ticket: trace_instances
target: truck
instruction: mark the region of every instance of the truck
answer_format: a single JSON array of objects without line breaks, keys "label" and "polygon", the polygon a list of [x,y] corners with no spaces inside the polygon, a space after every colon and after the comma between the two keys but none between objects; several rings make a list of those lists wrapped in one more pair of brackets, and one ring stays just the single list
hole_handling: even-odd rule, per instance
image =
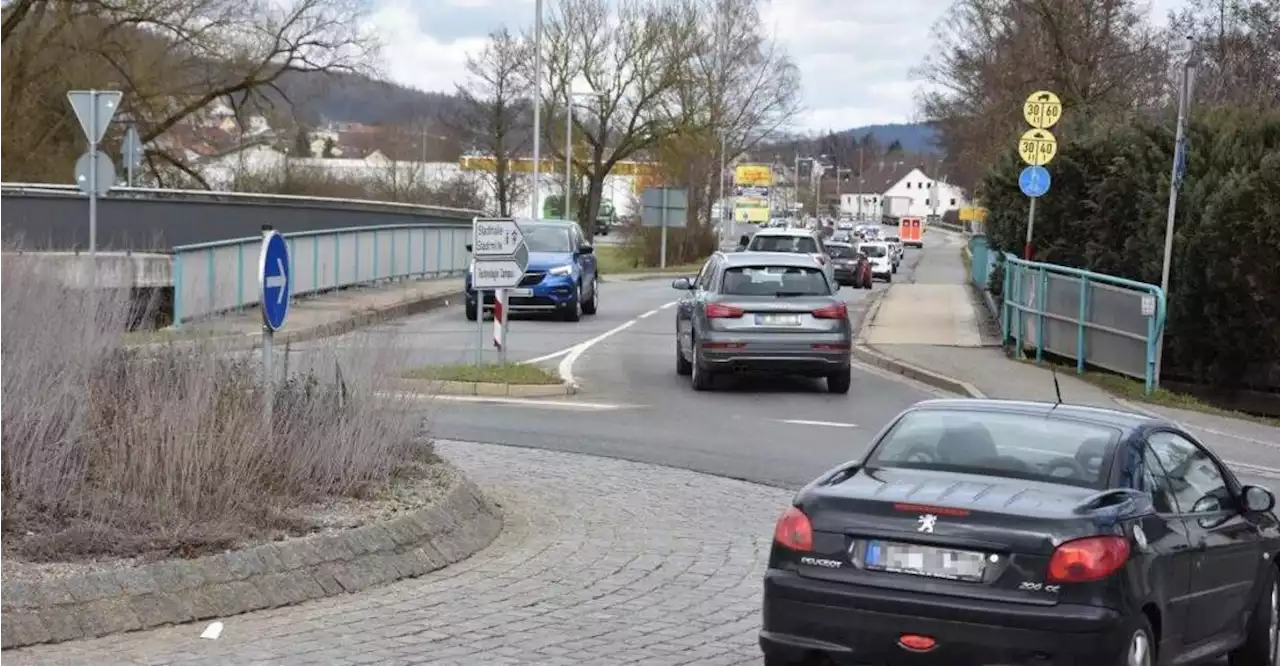
[{"label": "truck", "polygon": [[910,197],[904,196],[887,196],[882,198],[882,223],[890,225],[898,225],[900,218],[909,214],[910,207],[912,201]]}]

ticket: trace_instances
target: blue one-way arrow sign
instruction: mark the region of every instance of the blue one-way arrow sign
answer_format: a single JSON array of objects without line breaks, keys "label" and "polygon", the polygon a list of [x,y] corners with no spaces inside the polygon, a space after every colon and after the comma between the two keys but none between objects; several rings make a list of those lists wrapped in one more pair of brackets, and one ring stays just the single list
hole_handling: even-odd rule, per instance
[{"label": "blue one-way arrow sign", "polygon": [[284,324],[289,310],[290,300],[290,261],[287,241],[276,231],[269,231],[264,234],[259,266],[260,299],[264,325],[272,331],[278,331]]}]

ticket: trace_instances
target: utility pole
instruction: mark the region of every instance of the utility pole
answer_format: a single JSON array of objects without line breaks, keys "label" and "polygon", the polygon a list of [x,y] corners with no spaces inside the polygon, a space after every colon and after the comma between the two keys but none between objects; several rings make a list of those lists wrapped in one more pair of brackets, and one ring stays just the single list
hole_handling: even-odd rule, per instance
[{"label": "utility pole", "polygon": [[540,193],[539,188],[541,148],[540,142],[541,132],[541,108],[542,42],[543,0],[535,0],[535,33],[534,40],[535,52],[534,75],[534,111],[533,128],[531,202],[531,217],[537,220],[540,216],[540,208],[539,203]]}]

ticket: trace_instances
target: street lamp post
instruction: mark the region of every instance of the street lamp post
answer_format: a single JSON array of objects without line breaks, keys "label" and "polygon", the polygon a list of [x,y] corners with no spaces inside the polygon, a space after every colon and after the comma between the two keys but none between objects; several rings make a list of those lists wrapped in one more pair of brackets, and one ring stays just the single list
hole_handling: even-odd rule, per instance
[{"label": "street lamp post", "polygon": [[727,134],[722,130],[721,135],[719,182],[720,225],[718,236],[719,243],[723,245],[730,233],[732,210],[727,204],[725,197],[725,190],[727,140]]},{"label": "street lamp post", "polygon": [[566,132],[565,155],[565,179],[562,210],[566,220],[572,220],[572,209],[571,205],[572,195],[572,127],[574,99],[580,97],[599,97],[601,93],[593,92],[568,92],[566,96]]},{"label": "street lamp post", "polygon": [[535,50],[534,81],[534,108],[533,129],[531,201],[531,217],[537,220],[540,216],[539,196],[540,162],[541,110],[542,38],[543,0],[535,0],[535,9],[534,44]]},{"label": "street lamp post", "polygon": [[[1188,117],[1195,74],[1199,65],[1200,53],[1191,36],[1187,36],[1188,56],[1184,65],[1179,99],[1175,138],[1175,147],[1171,178],[1162,267],[1161,288],[1167,300],[1169,289],[1176,211],[1179,188],[1184,174],[1187,159],[1185,129]],[[1162,368],[1164,341],[1164,328],[1162,324],[1157,345],[1153,379],[1158,386]]]}]

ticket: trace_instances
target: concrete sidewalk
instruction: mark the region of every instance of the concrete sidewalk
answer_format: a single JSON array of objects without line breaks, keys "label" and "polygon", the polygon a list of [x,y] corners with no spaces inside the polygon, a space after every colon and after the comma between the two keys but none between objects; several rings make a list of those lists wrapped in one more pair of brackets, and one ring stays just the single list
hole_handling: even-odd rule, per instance
[{"label": "concrete sidewalk", "polygon": [[[1055,402],[1054,374],[1047,367],[1010,359],[999,346],[998,330],[966,283],[967,277],[960,255],[963,239],[959,234],[937,233],[916,269],[914,284],[894,284],[868,318],[860,337],[861,359],[964,396]],[[1115,396],[1069,371],[1056,373],[1063,401],[1068,403],[1146,413],[1180,423],[1224,455],[1244,464],[1280,468],[1280,429],[1256,421],[1128,401]]]},{"label": "concrete sidewalk", "polygon": [[[449,302],[462,298],[463,278],[446,278],[395,282],[375,286],[347,289],[297,299],[292,303],[285,327],[275,335],[278,342],[292,342],[338,335],[360,327],[414,314],[445,305]],[[180,331],[169,329],[151,341],[194,339],[227,339],[241,345],[257,345],[261,337],[262,317],[259,308],[254,307],[238,312],[231,312],[211,319],[184,324]]]}]

